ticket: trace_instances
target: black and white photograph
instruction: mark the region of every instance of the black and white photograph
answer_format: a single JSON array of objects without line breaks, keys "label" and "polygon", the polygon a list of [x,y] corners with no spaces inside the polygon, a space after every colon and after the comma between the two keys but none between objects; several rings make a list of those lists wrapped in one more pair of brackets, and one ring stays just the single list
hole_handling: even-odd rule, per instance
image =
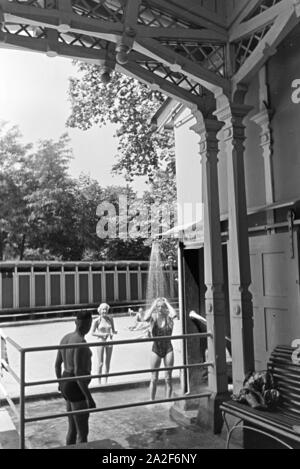
[{"label": "black and white photograph", "polygon": [[70,449],[74,463],[81,450],[96,463],[134,467],[143,464],[199,464],[206,450],[300,449],[300,0],[0,0],[0,450],[53,450]]}]

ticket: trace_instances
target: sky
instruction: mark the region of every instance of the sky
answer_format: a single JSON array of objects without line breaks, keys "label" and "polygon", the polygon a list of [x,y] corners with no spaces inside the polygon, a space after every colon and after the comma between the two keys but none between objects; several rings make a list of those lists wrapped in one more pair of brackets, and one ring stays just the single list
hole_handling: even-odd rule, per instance
[{"label": "sky", "polygon": [[[127,185],[123,176],[111,176],[111,168],[115,161],[114,157],[117,153],[117,139],[113,137],[117,126],[109,125],[103,128],[93,128],[87,131],[66,128],[66,121],[70,113],[70,104],[68,100],[68,78],[76,75],[76,68],[72,64],[71,60],[59,57],[51,58],[43,54],[25,51],[19,51],[0,49],[0,119],[19,127],[25,142],[35,143],[39,140],[48,139],[58,140],[63,133],[67,132],[70,138],[74,157],[70,166],[70,174],[76,178],[82,172],[89,174],[103,185]],[[143,178],[138,178],[133,187],[140,193],[145,187]]]}]

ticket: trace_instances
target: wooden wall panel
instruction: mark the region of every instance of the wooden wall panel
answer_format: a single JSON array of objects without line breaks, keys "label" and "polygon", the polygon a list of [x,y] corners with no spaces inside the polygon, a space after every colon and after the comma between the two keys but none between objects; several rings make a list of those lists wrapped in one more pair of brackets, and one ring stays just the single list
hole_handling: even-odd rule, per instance
[{"label": "wooden wall panel", "polygon": [[290,345],[293,339],[300,338],[300,312],[299,289],[299,271],[298,236],[294,232],[294,239],[295,257],[291,258],[290,239],[288,233],[250,238],[250,251],[252,284],[250,290],[253,296],[254,328],[255,358],[256,369],[265,369],[268,357],[276,345]]}]

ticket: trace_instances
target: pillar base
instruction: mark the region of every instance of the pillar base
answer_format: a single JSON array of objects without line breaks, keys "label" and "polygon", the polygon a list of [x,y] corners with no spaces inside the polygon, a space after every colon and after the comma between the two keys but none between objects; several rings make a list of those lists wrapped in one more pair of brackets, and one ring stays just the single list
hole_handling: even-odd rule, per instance
[{"label": "pillar base", "polygon": [[210,430],[212,430],[214,434],[219,434],[222,432],[223,424],[223,420],[221,411],[220,406],[224,401],[228,401],[230,398],[230,392],[225,392],[221,393],[213,394],[207,398],[206,402],[201,400],[200,405],[198,409],[197,420],[197,424],[203,428]]},{"label": "pillar base", "polygon": [[[199,405],[199,398],[194,398],[196,399],[191,399],[179,401],[175,401],[170,410],[170,417],[176,422],[182,425],[188,425],[197,424],[197,420]],[[187,396],[197,394],[199,393],[199,389],[198,391],[191,392],[184,394]],[[208,398],[203,398],[200,402],[206,402]],[[201,392],[207,391],[207,388],[203,389],[202,387]],[[174,393],[175,398],[176,397],[181,395]]]}]

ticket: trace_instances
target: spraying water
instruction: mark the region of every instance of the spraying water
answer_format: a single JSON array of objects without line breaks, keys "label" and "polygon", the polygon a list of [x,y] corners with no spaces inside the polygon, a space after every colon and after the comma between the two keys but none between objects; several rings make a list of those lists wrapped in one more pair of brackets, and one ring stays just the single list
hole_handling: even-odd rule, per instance
[{"label": "spraying water", "polygon": [[156,298],[161,297],[169,297],[169,289],[165,271],[164,270],[160,252],[160,246],[159,241],[153,241],[150,259],[150,263],[148,276],[147,289],[147,308],[149,308],[152,303]]}]

